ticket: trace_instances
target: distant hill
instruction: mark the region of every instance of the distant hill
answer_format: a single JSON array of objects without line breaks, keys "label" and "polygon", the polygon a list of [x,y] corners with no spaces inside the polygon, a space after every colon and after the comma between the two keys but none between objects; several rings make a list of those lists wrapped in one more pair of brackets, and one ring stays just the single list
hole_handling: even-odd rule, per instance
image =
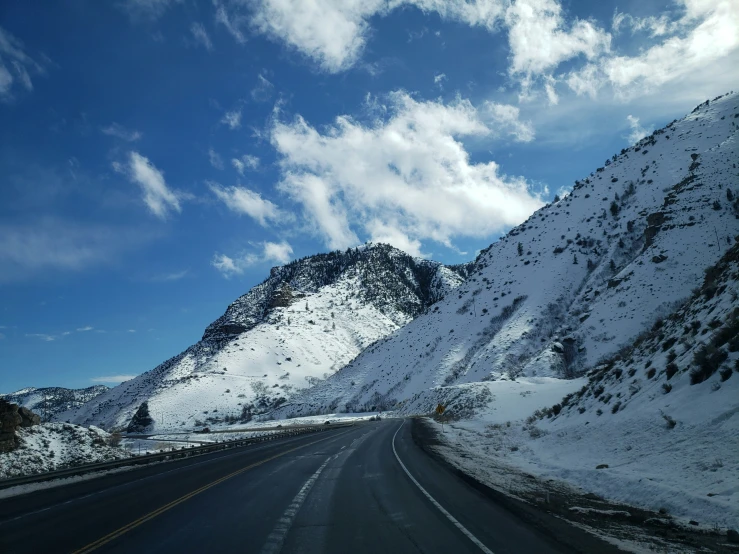
[{"label": "distant hill", "polygon": [[450,266],[414,257],[386,244],[368,244],[361,247],[311,256],[272,269],[268,278],[232,303],[220,318],[207,327],[201,341],[156,368],[110,390],[83,406],[59,415],[58,419],[106,427],[126,427],[141,404],[147,402],[154,429],[188,427],[250,417],[267,411],[285,402],[297,391],[313,385],[337,372],[367,347],[411,321],[462,283],[469,269],[470,264]]},{"label": "distant hill", "polygon": [[38,414],[46,421],[52,419],[59,413],[72,409],[78,408],[103,393],[109,390],[108,386],[96,385],[87,388],[79,389],[71,389],[60,387],[35,388],[31,387],[22,389],[12,393],[0,394],[0,398],[27,408]]}]

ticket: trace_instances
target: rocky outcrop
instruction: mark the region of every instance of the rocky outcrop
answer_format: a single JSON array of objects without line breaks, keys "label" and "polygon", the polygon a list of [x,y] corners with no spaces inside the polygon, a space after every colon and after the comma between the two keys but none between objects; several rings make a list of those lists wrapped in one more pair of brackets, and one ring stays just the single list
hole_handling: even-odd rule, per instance
[{"label": "rocky outcrop", "polygon": [[22,427],[31,427],[37,425],[41,423],[41,417],[33,412],[29,409],[25,407],[21,407],[17,410],[22,419],[20,425]]},{"label": "rocky outcrop", "polygon": [[659,232],[667,219],[665,212],[658,212],[652,213],[647,216],[647,227],[644,232],[644,243],[643,252],[653,244],[654,238]]},{"label": "rocky outcrop", "polygon": [[139,407],[130,422],[127,428],[127,433],[142,433],[149,429],[154,422],[149,412],[148,402],[143,402]]},{"label": "rocky outcrop", "polygon": [[18,445],[18,439],[15,433],[19,427],[31,427],[40,423],[40,418],[41,417],[24,407],[20,407],[16,404],[0,399],[0,453],[13,451]]}]

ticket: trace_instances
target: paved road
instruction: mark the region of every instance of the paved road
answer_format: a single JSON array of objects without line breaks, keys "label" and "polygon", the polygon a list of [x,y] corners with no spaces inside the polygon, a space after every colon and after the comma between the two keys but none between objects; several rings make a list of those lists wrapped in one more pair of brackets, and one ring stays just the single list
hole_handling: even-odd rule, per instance
[{"label": "paved road", "polygon": [[410,421],[388,420],[287,439],[203,457],[146,467],[0,501],[0,553],[92,552],[307,553],[483,553],[613,552],[612,548],[571,527],[559,538],[502,508],[425,453],[412,441]]}]

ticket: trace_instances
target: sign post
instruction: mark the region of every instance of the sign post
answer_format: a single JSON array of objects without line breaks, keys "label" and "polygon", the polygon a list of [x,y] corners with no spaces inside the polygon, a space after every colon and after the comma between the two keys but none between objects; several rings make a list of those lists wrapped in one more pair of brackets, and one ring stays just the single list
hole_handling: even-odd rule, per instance
[{"label": "sign post", "polygon": [[444,432],[443,421],[442,419],[441,421],[441,417],[445,411],[445,406],[440,403],[439,403],[436,408],[436,413],[439,417],[440,422],[442,427],[442,432]]}]

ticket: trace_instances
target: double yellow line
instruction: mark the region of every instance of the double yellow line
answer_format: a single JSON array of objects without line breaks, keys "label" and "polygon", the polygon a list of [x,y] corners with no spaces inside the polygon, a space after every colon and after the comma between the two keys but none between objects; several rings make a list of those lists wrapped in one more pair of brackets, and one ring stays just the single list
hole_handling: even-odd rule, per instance
[{"label": "double yellow line", "polygon": [[[334,438],[339,435],[332,436],[317,440],[285,451],[242,468],[234,472],[216,480],[177,499],[153,511],[74,552],[73,554],[86,554],[95,550],[123,535],[133,529],[197,495],[235,476],[292,452],[329,439]],[[342,435],[350,431],[345,431]]]}]

